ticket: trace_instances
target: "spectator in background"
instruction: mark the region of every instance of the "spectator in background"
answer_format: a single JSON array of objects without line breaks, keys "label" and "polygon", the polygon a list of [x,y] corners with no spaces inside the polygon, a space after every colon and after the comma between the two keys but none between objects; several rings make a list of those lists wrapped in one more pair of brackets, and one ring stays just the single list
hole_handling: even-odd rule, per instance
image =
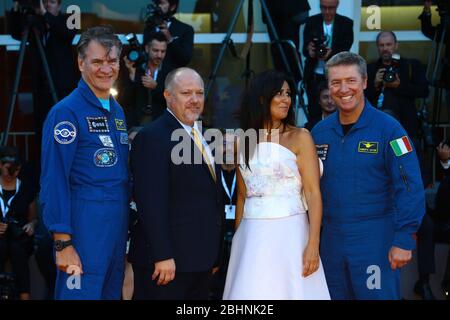
[{"label": "spectator in background", "polygon": [[12,147],[5,147],[0,150],[0,272],[4,272],[4,266],[9,256],[12,266],[12,270],[15,276],[16,290],[21,300],[28,300],[30,296],[30,273],[28,265],[28,259],[32,252],[33,246],[33,237],[36,224],[36,210],[35,199],[36,195],[34,187],[26,181],[21,181],[18,177],[21,170],[21,161],[17,149]]},{"label": "spectator in background", "polygon": [[[414,101],[418,98],[424,98],[428,96],[428,83],[423,65],[417,59],[409,59],[402,57],[398,59],[394,56],[398,50],[398,44],[396,36],[392,31],[382,31],[377,35],[376,42],[379,55],[379,59],[367,65],[368,79],[368,83],[366,91],[367,97],[372,105],[394,116],[402,125],[412,140],[416,149],[419,150],[420,145],[418,140],[419,136],[420,125]],[[391,78],[386,76],[392,74]]]},{"label": "spectator in background", "polygon": [[[436,197],[436,205],[434,211],[429,210],[429,214],[425,215],[418,233],[417,249],[419,278],[414,287],[414,292],[420,296],[425,300],[434,300],[435,297],[429,284],[429,275],[436,272],[435,261],[435,242],[439,242],[450,243],[450,205],[449,201],[450,197],[450,147],[447,141],[440,143],[436,150],[441,164],[445,172],[445,177],[439,186]],[[450,251],[449,251],[443,279],[442,278],[441,287],[447,300],[450,300]]]},{"label": "spectator in background", "polygon": [[[440,71],[437,75],[438,79],[429,79],[432,80],[436,80],[435,86],[440,87],[445,89],[448,120],[450,121],[450,32],[447,24],[447,30],[443,44],[444,46],[441,57],[443,60],[435,62],[441,65]],[[421,21],[421,29],[423,34],[431,40],[435,39],[438,44],[442,37],[443,26],[442,19],[448,19],[449,12],[444,12],[445,1],[442,1],[443,6],[439,12],[441,19],[441,24],[434,26],[432,24],[432,15],[431,10],[432,0],[425,0],[423,11],[419,18]],[[447,2],[447,11],[448,9],[448,0]]]},{"label": "spectator in background", "polygon": [[305,124],[305,128],[311,131],[316,124],[320,121],[323,120],[336,111],[336,105],[331,97],[327,82],[326,81],[319,83],[318,87],[319,105],[323,113],[319,116],[315,117],[309,119],[308,123]]},{"label": "spectator in background", "polygon": [[[309,15],[310,7],[307,0],[298,0],[294,1],[290,0],[274,0],[270,1],[266,1],[267,6],[275,28],[280,40],[291,40],[295,45],[297,55],[299,50],[299,40],[300,26],[305,22]],[[299,70],[295,67],[297,64],[297,60],[293,54],[292,49],[284,43],[283,48],[293,73],[292,75],[297,83],[303,78]],[[278,48],[277,44],[272,44],[271,47],[274,68],[287,74],[287,72]],[[274,41],[274,35],[268,24],[267,18],[263,11],[263,22],[267,24],[270,40]]]},{"label": "spectator in background", "polygon": [[[35,9],[37,15],[33,17],[34,24],[38,32],[45,54],[55,88],[57,97],[60,100],[69,94],[76,86],[78,78],[73,57],[72,42],[77,30],[68,30],[66,22],[67,16],[61,12],[61,0],[40,0],[40,7]],[[40,156],[40,152],[43,123],[50,109],[54,104],[51,94],[50,89],[39,53],[33,32],[31,30],[29,35],[31,66],[31,72],[36,140],[38,148],[38,159]],[[27,24],[24,9],[19,6],[19,1],[14,1],[14,5],[9,17],[9,28],[13,38],[20,41],[24,30]]]},{"label": "spectator in background", "polygon": [[125,107],[127,118],[127,123],[131,126],[140,126],[153,120],[162,115],[166,108],[166,103],[163,95],[164,89],[164,82],[166,75],[163,62],[166,56],[167,50],[167,40],[165,36],[162,32],[157,32],[149,35],[145,48],[148,58],[147,64],[142,66],[137,66],[128,60],[127,56],[123,57],[126,68],[126,76],[122,77],[119,93],[119,102]]},{"label": "spectator in background", "polygon": [[[313,16],[309,17],[305,24],[303,53],[306,58],[304,77],[308,99],[308,105],[309,117],[314,118],[322,114],[318,103],[317,88],[318,83],[325,80],[325,70],[324,72],[325,63],[334,55],[343,51],[349,51],[353,43],[354,38],[353,31],[353,21],[346,17],[337,14],[337,9],[339,4],[339,0],[320,0],[320,7],[321,13]],[[319,42],[323,42],[324,48],[320,50]]]},{"label": "spectator in background", "polygon": [[162,12],[167,18],[161,24],[157,25],[153,22],[160,22],[151,18],[146,25],[144,31],[144,43],[148,43],[150,37],[153,32],[162,32],[166,37],[168,44],[164,68],[164,74],[167,74],[174,69],[188,65],[191,61],[193,52],[194,32],[192,27],[180,21],[173,16],[176,12],[179,4],[179,0],[154,0],[158,4]]}]

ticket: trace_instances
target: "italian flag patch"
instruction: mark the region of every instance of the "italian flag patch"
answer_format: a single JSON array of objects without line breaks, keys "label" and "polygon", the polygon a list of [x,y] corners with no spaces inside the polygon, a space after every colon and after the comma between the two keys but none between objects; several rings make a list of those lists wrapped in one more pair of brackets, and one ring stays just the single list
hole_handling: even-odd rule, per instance
[{"label": "italian flag patch", "polygon": [[404,137],[391,141],[390,144],[396,156],[399,157],[412,151],[411,143],[410,142],[407,136],[404,136]]}]

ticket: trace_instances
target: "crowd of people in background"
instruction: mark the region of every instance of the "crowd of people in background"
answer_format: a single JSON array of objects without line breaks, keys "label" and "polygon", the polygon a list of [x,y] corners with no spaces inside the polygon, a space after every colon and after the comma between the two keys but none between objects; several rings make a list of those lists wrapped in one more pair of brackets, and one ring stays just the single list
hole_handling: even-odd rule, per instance
[{"label": "crowd of people in background", "polygon": [[[199,123],[205,107],[205,88],[202,76],[189,66],[193,54],[194,28],[174,17],[180,0],[156,0],[165,20],[144,26],[142,47],[147,59],[141,64],[131,61],[110,26],[93,27],[83,32],[77,47],[77,59],[71,59],[74,31],[67,28],[60,0],[41,0],[36,12],[37,37],[42,43],[59,102],[55,103],[37,51],[36,39],[29,42],[33,51],[32,76],[36,140],[40,150],[35,167],[23,161],[17,148],[5,147],[0,150],[0,274],[8,261],[14,277],[15,298],[30,299],[29,258],[33,253],[48,288],[48,299],[134,299],[138,300],[195,299],[401,299],[400,271],[412,258],[412,251],[417,247],[419,277],[413,291],[426,300],[436,299],[430,287],[430,275],[436,272],[434,250],[436,242],[450,242],[449,170],[450,164],[450,142],[442,141],[436,149],[445,176],[439,187],[433,209],[425,205],[426,172],[420,120],[416,110],[416,100],[429,96],[429,84],[423,64],[415,58],[398,55],[399,45],[395,32],[388,30],[379,31],[375,40],[379,59],[368,64],[363,57],[349,52],[354,40],[352,19],[338,14],[339,0],[320,0],[320,14],[309,16],[309,1],[296,1],[297,7],[289,9],[285,1],[268,1],[269,17],[262,15],[267,25],[271,19],[281,39],[292,40],[298,51],[293,53],[284,46],[271,46],[274,69],[255,75],[243,93],[239,113],[240,129],[263,132],[256,144],[243,147],[245,140],[222,130],[221,149],[213,149]],[[299,81],[306,89],[308,121],[303,128],[296,128],[294,109]],[[9,15],[10,34],[20,40],[26,23],[17,0]],[[431,1],[426,1],[420,19],[425,36],[432,38],[441,28],[431,26]],[[367,286],[368,267],[378,266],[383,287]],[[192,142],[180,152],[192,162],[174,163],[173,153],[180,141]],[[441,287],[448,299],[450,286],[450,251]],[[82,280],[81,290],[67,285],[74,274]],[[306,62],[303,75],[295,66],[302,52]],[[303,48],[299,48],[299,26],[304,25]],[[119,92],[117,99],[109,92],[117,80]],[[268,25],[270,39],[276,36]],[[283,54],[292,70],[287,71]],[[176,130],[180,140],[172,140]]]}]

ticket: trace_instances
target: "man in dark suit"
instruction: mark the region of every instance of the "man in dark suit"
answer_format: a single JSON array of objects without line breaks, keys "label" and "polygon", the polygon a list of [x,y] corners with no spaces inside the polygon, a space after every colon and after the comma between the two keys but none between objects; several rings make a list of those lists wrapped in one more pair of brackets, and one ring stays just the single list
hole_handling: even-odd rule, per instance
[{"label": "man in dark suit", "polygon": [[[133,142],[131,160],[135,198],[139,214],[139,219],[131,237],[129,260],[133,266],[134,273],[135,299],[177,299],[181,300],[200,299],[207,299],[209,294],[209,281],[212,269],[218,266],[223,238],[223,211],[222,190],[220,186],[220,168],[215,163],[210,150],[203,138],[197,122],[204,108],[204,84],[198,73],[188,68],[180,68],[169,73],[166,79],[164,96],[167,102],[167,109],[163,115],[140,131]],[[173,152],[175,147],[180,152]]]},{"label": "man in dark suit", "polygon": [[167,50],[167,38],[160,32],[152,34],[145,46],[148,59],[147,63],[142,65],[136,65],[128,60],[127,55],[123,58],[126,67],[126,71],[122,75],[120,83],[119,98],[119,102],[124,106],[127,118],[127,122],[130,127],[141,126],[157,118],[163,114],[166,108],[166,103],[163,95],[164,87],[164,81],[167,74],[164,61]]},{"label": "man in dark suit", "polygon": [[[303,53],[306,58],[304,77],[308,99],[308,105],[309,117],[316,117],[320,115],[321,111],[318,107],[318,103],[317,86],[320,82],[325,80],[324,71],[324,67],[329,58],[338,53],[344,51],[349,51],[353,43],[354,38],[353,29],[353,20],[336,13],[339,4],[339,0],[320,0],[320,7],[321,13],[313,16],[309,17],[305,25]],[[323,42],[324,48],[319,52],[319,47],[316,40]]]},{"label": "man in dark suit", "polygon": [[180,21],[173,16],[177,10],[179,2],[179,0],[156,0],[163,14],[168,16],[169,18],[165,20],[159,25],[147,24],[144,30],[144,43],[148,43],[148,40],[152,32],[159,31],[163,33],[166,37],[168,42],[167,52],[165,61],[168,72],[180,67],[183,67],[189,64],[192,58],[194,38],[194,31],[192,27]]},{"label": "man in dark suit", "polygon": [[[307,0],[298,0],[294,1],[290,0],[265,0],[275,28],[278,34],[280,40],[292,40],[298,52],[299,49],[299,33],[301,24],[305,23],[306,19],[308,18],[310,7]],[[296,60],[291,49],[287,45],[283,45],[284,51],[288,60],[289,66],[295,70],[292,70],[296,82],[300,81],[302,78],[300,71],[295,68]],[[273,62],[276,69],[286,73],[287,71],[283,62],[278,48],[276,44],[272,44],[271,47]],[[268,27],[269,36],[271,41],[274,41],[274,36],[271,29]],[[267,24],[267,18],[263,13],[263,22]]]}]

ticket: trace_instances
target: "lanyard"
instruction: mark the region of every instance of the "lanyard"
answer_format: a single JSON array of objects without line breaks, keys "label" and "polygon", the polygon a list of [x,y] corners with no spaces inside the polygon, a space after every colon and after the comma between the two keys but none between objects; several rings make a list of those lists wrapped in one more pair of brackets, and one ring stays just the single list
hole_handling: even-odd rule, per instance
[{"label": "lanyard", "polygon": [[223,171],[221,172],[222,182],[223,186],[226,193],[230,200],[230,205],[232,204],[232,200],[236,185],[236,172],[234,175],[232,184],[231,188],[231,192],[227,185],[223,172]]},{"label": "lanyard", "polygon": [[[3,217],[6,217],[7,212],[8,213],[10,205],[11,205],[12,201],[17,194],[19,190],[20,184],[21,184],[19,179],[16,179],[16,190],[14,195],[8,200],[7,204],[5,204],[2,196],[0,196],[0,204],[3,215]],[[3,190],[1,184],[0,187],[0,194],[3,195]]]},{"label": "lanyard", "polygon": [[[333,32],[334,22],[329,25],[326,24],[324,20],[323,24],[323,28],[324,34],[326,38],[326,46],[330,48],[332,47],[332,42]],[[330,31],[328,34],[328,30]]]},{"label": "lanyard", "polygon": [[[154,72],[152,77],[154,81],[156,81],[158,76],[159,70],[159,68],[156,68]],[[148,67],[147,70],[146,74],[148,75],[151,75],[150,69]]]}]

